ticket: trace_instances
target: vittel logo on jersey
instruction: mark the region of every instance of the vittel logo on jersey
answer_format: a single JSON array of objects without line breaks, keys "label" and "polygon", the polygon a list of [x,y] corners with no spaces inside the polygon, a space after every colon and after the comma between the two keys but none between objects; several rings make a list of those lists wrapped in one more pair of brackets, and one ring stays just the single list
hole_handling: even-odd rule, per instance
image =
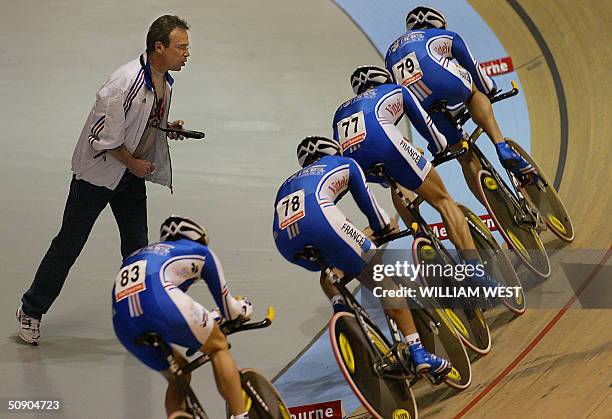
[{"label": "vittel logo on jersey", "polygon": [[343,176],[342,178],[335,180],[334,179],[328,187],[328,188],[333,194],[337,194],[348,186],[349,178],[348,176]]},{"label": "vittel logo on jersey", "polygon": [[361,246],[365,243],[366,237],[358,230],[351,225],[347,223],[344,223],[341,229],[341,231],[345,233],[360,246]]},{"label": "vittel logo on jersey", "polygon": [[402,111],[402,105],[401,101],[398,100],[385,106],[385,109],[395,117],[396,116]]},{"label": "vittel logo on jersey", "polygon": [[451,50],[451,49],[450,45],[446,44],[438,44],[433,48],[438,54],[443,55],[450,54]]}]

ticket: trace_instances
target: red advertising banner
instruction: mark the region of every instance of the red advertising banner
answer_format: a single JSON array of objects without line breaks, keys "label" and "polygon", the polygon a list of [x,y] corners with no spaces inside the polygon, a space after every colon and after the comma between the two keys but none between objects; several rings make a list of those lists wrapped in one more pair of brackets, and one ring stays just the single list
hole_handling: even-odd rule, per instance
[{"label": "red advertising banner", "polygon": [[[434,223],[429,225],[433,232],[440,240],[444,240],[448,239],[448,236],[446,228],[443,223]],[[479,217],[484,223],[490,231],[496,231],[497,228],[493,220],[489,214],[481,215]]]},{"label": "red advertising banner", "polygon": [[289,408],[291,419],[342,419],[343,416],[342,411],[342,404],[340,400],[331,401],[320,403],[293,407]]},{"label": "red advertising banner", "polygon": [[506,57],[494,60],[480,63],[480,67],[485,70],[486,74],[489,76],[495,76],[508,73],[514,70],[512,61],[511,57]]}]

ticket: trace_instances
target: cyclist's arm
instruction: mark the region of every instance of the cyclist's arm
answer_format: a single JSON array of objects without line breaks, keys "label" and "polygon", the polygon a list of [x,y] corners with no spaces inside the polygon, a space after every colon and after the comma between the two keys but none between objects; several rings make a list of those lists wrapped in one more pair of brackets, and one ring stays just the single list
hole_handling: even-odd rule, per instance
[{"label": "cyclist's arm", "polygon": [[451,51],[452,55],[462,67],[464,67],[471,75],[477,88],[484,94],[488,95],[496,90],[496,84],[486,73],[480,66],[478,62],[469,50],[469,49],[461,37],[457,34],[453,34],[453,38]]},{"label": "cyclist's arm", "polygon": [[428,148],[434,155],[443,151],[447,146],[447,138],[440,132],[430,116],[423,108],[420,103],[411,91],[404,87],[402,87],[403,100],[405,113],[414,127],[416,128],[420,135],[424,137],[428,143]]},{"label": "cyclist's arm", "polygon": [[390,219],[386,212],[380,207],[375,198],[367,186],[365,180],[364,174],[360,166],[352,159],[350,159],[349,168],[349,188],[358,206],[368,219],[369,224],[376,233],[381,231],[390,224]]},{"label": "cyclist's arm", "polygon": [[225,280],[224,274],[220,262],[212,251],[208,248],[208,254],[202,272],[202,278],[206,283],[216,303],[225,319],[231,320],[239,316],[242,312],[241,306],[231,294]]}]

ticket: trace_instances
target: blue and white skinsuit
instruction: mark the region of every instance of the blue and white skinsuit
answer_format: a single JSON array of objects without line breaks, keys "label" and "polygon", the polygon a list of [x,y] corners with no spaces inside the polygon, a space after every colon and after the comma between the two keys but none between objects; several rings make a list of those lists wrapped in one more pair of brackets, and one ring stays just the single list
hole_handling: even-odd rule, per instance
[{"label": "blue and white skinsuit", "polygon": [[[386,53],[385,64],[397,83],[406,87],[418,98],[424,109],[428,110],[439,100],[448,100],[447,109],[452,112],[457,112],[472,95],[472,84],[484,94],[489,95],[497,89],[495,83],[481,67],[459,35],[451,31],[441,29],[411,30],[393,42]],[[432,114],[433,121],[448,140],[449,145],[454,145],[463,138],[463,132],[443,113],[438,112]],[[430,143],[429,149],[435,154],[443,150],[436,145]]]},{"label": "blue and white skinsuit", "polygon": [[430,162],[405,138],[397,125],[405,114],[419,133],[437,148],[444,149],[446,145],[446,138],[441,133],[415,97],[409,90],[402,86],[394,84],[383,84],[370,89],[342,104],[336,111],[333,121],[333,131],[334,139],[339,142],[344,155],[355,159],[367,174],[367,181],[383,183],[385,179],[374,177],[367,173],[375,164],[384,163],[387,174],[404,187],[415,191],[422,184],[432,167]]},{"label": "blue and white skinsuit", "polygon": [[319,264],[302,259],[298,260],[294,256],[306,246],[313,246],[317,248],[325,264],[338,268],[351,275],[359,275],[373,256],[376,247],[340,210],[336,204],[349,190],[361,211],[367,216],[370,227],[377,233],[382,231],[390,222],[388,215],[378,204],[366,185],[363,172],[357,163],[352,159],[340,156],[325,156],[295,173],[282,184],[275,199],[275,210],[273,226],[273,234],[278,251],[290,262],[301,266],[311,271],[321,271]]},{"label": "blue and white skinsuit", "polygon": [[229,320],[238,317],[242,311],[241,306],[230,293],[225,280],[220,262],[212,251],[206,246],[190,240],[183,240],[162,242],[146,246],[125,259],[117,275],[113,289],[113,324],[116,335],[126,349],[152,369],[159,371],[167,370],[169,366],[160,349],[136,344],[136,339],[145,333],[155,332],[160,333],[167,343],[172,343],[188,348],[199,348],[205,344],[215,323],[214,317],[201,305],[185,293],[192,284],[201,280],[205,281],[224,318]]}]

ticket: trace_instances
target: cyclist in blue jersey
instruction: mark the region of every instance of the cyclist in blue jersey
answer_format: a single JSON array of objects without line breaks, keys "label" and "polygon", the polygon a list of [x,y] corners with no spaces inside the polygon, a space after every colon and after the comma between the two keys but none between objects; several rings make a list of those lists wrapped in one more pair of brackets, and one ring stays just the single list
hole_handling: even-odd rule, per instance
[{"label": "cyclist in blue jersey", "polygon": [[[275,244],[284,258],[311,271],[321,271],[320,264],[303,259],[297,259],[296,255],[307,246],[314,246],[319,252],[323,263],[356,277],[371,290],[374,285],[372,275],[362,274],[375,258],[376,245],[340,211],[336,204],[347,192],[351,193],[361,211],[365,214],[375,236],[382,236],[396,229],[397,225],[391,221],[369,190],[360,166],[351,158],[343,157],[337,142],[323,137],[307,137],[299,145],[297,151],[299,163],[303,168],[288,178],[281,186],[276,196],[273,229]],[[383,307],[388,315],[395,320],[403,334],[416,370],[428,376],[437,383],[453,369],[448,361],[427,352],[422,345],[409,309],[404,299],[382,298]],[[323,275],[320,283],[336,311],[345,304],[337,288]],[[396,289],[397,285],[389,277],[379,284],[388,289]]]},{"label": "cyclist in blue jersey", "polygon": [[[391,82],[391,75],[383,68],[375,66],[360,66],[351,75],[351,84],[356,96],[340,105],[334,116],[333,123],[334,140],[338,141],[344,155],[353,158],[368,173],[376,164],[384,163],[386,173],[402,187],[416,192],[439,212],[447,228],[449,238],[461,253],[466,263],[475,266],[479,265],[480,261],[464,215],[447,191],[441,178],[428,160],[405,139],[397,124],[405,114],[421,135],[441,149],[445,148],[446,140],[412,93],[404,87]],[[407,225],[411,225],[412,219],[398,197],[394,194],[394,203],[398,212]],[[498,284],[486,277],[472,277],[470,285],[481,286],[495,286]],[[385,179],[368,176],[367,181],[384,184]]]},{"label": "cyclist in blue jersey", "polygon": [[[408,88],[418,99],[447,139],[450,146],[460,143],[465,136],[464,132],[442,112],[432,111],[442,101],[446,101],[446,109],[452,114],[456,113],[465,105],[473,119],[484,130],[495,145],[499,159],[504,167],[510,170],[525,182],[533,182],[538,179],[535,169],[514,150],[506,142],[496,121],[489,98],[496,93],[497,88],[493,80],[483,71],[463,40],[457,33],[446,30],[447,24],[445,17],[437,10],[424,6],[419,6],[409,12],[406,19],[406,27],[408,32],[394,41],[387,51],[385,61],[387,69],[391,72],[396,82]],[[469,150],[460,160],[466,180],[474,195],[479,197],[475,182],[481,164]],[[430,142],[429,149],[434,154],[444,151],[437,144]]]},{"label": "cyclist in blue jersey", "polygon": [[[248,419],[248,415],[243,397],[239,375],[225,336],[216,323],[236,319],[248,320],[252,313],[252,305],[248,299],[235,299],[228,289],[219,260],[208,246],[208,234],[202,225],[186,217],[171,216],[162,223],[160,231],[160,242],[143,247],[125,259],[117,275],[113,291],[113,324],[116,335],[126,349],[147,366],[162,373],[168,381],[165,405],[169,418],[193,418],[186,410],[184,395],[179,384],[169,370],[169,365],[159,348],[135,344],[142,334],[155,332],[160,334],[166,342],[189,348],[196,348],[210,356],[219,393],[227,402],[233,418]],[[205,281],[219,308],[210,312],[185,293],[190,286],[201,280]],[[187,362],[175,348],[174,355],[183,366]]]}]

